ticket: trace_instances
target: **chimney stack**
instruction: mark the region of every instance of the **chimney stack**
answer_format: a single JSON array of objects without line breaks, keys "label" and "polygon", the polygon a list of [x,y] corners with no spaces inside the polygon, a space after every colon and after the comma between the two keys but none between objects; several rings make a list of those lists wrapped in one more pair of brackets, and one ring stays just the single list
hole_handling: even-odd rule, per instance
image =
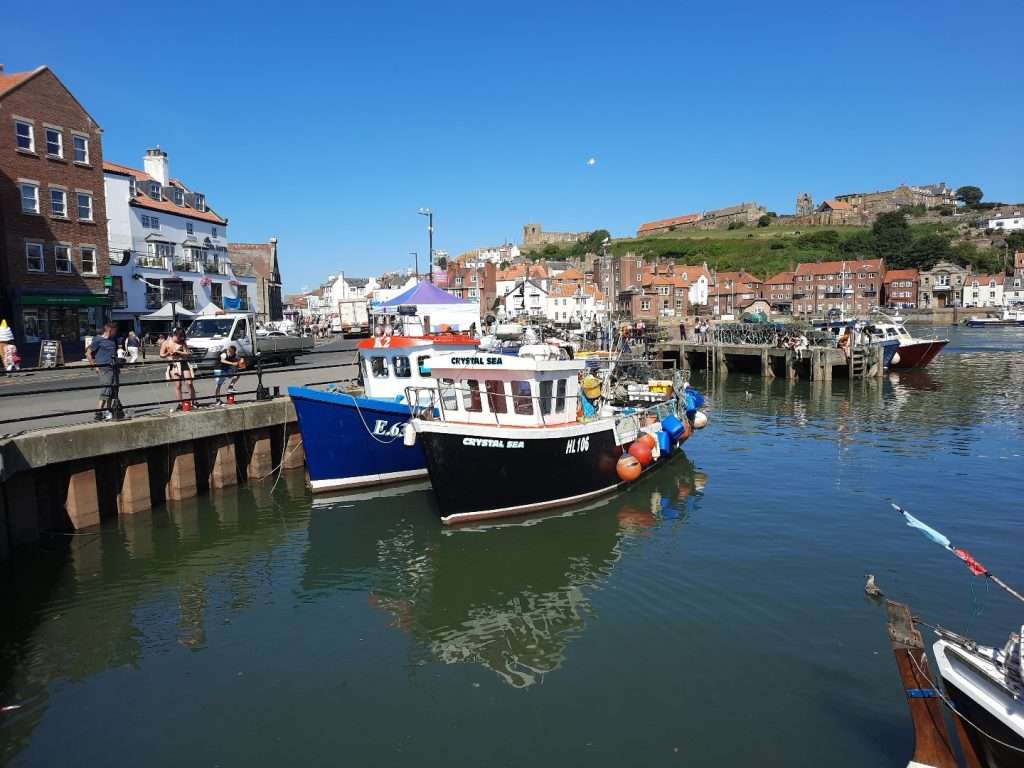
[{"label": "chimney stack", "polygon": [[144,159],[144,169],[147,174],[164,186],[169,185],[170,178],[168,156],[158,145],[155,148],[147,150]]}]

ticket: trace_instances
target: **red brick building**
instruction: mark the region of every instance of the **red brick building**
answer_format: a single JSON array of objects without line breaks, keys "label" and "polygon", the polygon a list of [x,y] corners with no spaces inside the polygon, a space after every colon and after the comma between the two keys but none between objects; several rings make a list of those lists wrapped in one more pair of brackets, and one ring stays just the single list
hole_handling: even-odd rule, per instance
[{"label": "red brick building", "polygon": [[762,281],[749,273],[741,270],[736,272],[720,272],[713,274],[709,292],[709,303],[715,315],[723,315],[727,314],[736,315],[741,313],[757,299],[761,297]]},{"label": "red brick building", "polygon": [[794,274],[793,297],[793,314],[819,316],[833,309],[842,311],[848,315],[865,314],[881,302],[882,282],[885,268],[883,259],[871,259],[799,264]]},{"label": "red brick building", "polygon": [[109,318],[111,301],[103,279],[109,272],[102,147],[102,129],[49,68],[42,66],[30,72],[6,73],[0,67],[0,279],[0,314],[12,325],[17,343],[32,344],[43,339],[59,339],[72,348]]},{"label": "red brick building", "polygon": [[792,313],[794,276],[794,271],[783,271],[767,279],[762,287],[762,296],[769,304],[774,312]]},{"label": "red brick building", "polygon": [[472,301],[479,302],[481,319],[494,312],[497,297],[496,280],[497,271],[496,266],[493,262],[486,262],[483,266],[476,268],[467,267],[457,264],[449,265],[447,271],[448,284],[446,290],[457,297]]},{"label": "red brick building", "polygon": [[905,309],[912,309],[917,307],[918,297],[918,289],[920,282],[919,272],[917,268],[891,270],[886,273],[884,278],[885,300],[886,306]]}]

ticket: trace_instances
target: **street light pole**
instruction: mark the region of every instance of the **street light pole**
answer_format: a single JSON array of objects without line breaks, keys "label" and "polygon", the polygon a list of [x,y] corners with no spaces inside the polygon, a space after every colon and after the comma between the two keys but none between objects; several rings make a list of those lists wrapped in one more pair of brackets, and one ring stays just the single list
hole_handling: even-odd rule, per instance
[{"label": "street light pole", "polygon": [[434,280],[433,273],[433,254],[434,254],[432,242],[433,236],[433,213],[431,209],[427,208],[421,208],[417,213],[428,217],[428,262],[429,278],[432,284]]}]

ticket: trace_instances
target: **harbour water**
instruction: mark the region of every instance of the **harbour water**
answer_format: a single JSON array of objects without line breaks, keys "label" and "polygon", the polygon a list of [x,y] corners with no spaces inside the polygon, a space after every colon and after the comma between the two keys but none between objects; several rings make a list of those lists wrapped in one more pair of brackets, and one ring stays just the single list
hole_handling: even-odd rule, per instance
[{"label": "harbour water", "polygon": [[0,579],[0,706],[20,706],[0,716],[0,765],[83,766],[486,765],[882,766],[904,764],[912,751],[912,731],[885,631],[884,609],[863,595],[865,574],[926,619],[999,646],[1024,618],[1019,607],[902,521],[888,504],[894,500],[946,534],[1013,585],[1024,586],[1021,504],[1024,494],[1024,330],[934,329],[954,340],[928,370],[893,374],[880,381],[786,382],[740,376],[693,382],[711,394],[711,423],[672,464],[615,496],[566,513],[480,527],[442,530],[428,489],[422,486],[330,499],[309,496],[300,473],[284,473],[278,481],[201,498],[81,535],[48,537],[36,555]]}]

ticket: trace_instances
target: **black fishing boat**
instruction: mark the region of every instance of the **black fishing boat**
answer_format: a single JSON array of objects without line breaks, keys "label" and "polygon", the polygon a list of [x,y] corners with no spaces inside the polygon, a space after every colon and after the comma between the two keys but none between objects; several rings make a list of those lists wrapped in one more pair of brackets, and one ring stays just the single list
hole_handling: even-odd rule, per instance
[{"label": "black fishing boat", "polygon": [[[429,390],[434,401],[413,419],[410,438],[421,440],[428,470],[444,523],[457,523],[513,515],[577,503],[608,493],[667,462],[693,430],[680,399],[668,395],[661,403],[642,409],[614,410],[602,402],[600,384],[587,377],[581,394],[580,377],[586,363],[526,349],[518,356],[476,354],[446,354],[431,360],[437,388]],[[413,402],[424,402],[422,393],[410,393]]]}]

